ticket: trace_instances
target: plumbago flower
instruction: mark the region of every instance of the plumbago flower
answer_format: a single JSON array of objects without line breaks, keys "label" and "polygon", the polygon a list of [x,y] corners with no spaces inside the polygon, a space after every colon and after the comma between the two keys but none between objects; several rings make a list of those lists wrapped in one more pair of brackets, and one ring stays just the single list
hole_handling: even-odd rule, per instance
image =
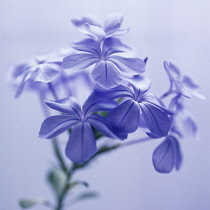
[{"label": "plumbago flower", "polygon": [[119,39],[113,38],[108,38],[103,42],[102,46],[97,42],[91,39],[86,39],[73,45],[73,48],[81,52],[82,53],[70,55],[63,59],[63,69],[70,69],[83,70],[94,64],[95,64],[92,70],[91,75],[94,81],[99,85],[104,88],[109,89],[117,86],[124,80],[125,76],[132,75],[139,75],[145,71],[145,62],[138,58],[127,58],[114,54],[127,51],[128,47],[123,44]]},{"label": "plumbago flower", "polygon": [[102,40],[109,37],[114,36],[119,36],[123,35],[128,32],[128,29],[122,29],[120,28],[123,20],[123,16],[119,14],[111,14],[109,15],[108,15],[103,26],[101,22],[97,17],[91,16],[82,17],[74,18],[72,20],[73,25],[75,25],[78,29],[79,31],[92,38],[100,42]]},{"label": "plumbago flower", "polygon": [[200,99],[205,99],[205,96],[201,93],[198,90],[199,86],[193,82],[193,81],[190,77],[186,76],[182,76],[180,71],[178,67],[173,63],[169,61],[165,60],[164,63],[164,67],[166,72],[167,72],[170,82],[170,92],[174,91],[175,92],[180,96],[181,95],[187,98],[191,98],[194,97]]},{"label": "plumbago flower", "polygon": [[127,133],[131,133],[137,130],[138,127],[142,127],[150,138],[159,138],[167,135],[169,131],[171,126],[171,122],[169,116],[173,113],[166,109],[160,104],[158,100],[152,93],[148,93],[149,85],[144,89],[140,89],[131,83],[131,88],[124,86],[120,85],[114,88],[108,90],[97,87],[95,88],[95,92],[97,96],[107,100],[115,99],[120,98],[126,98],[121,104],[112,110],[108,114],[108,119],[110,123],[118,132]]},{"label": "plumbago flower", "polygon": [[113,133],[113,129],[109,124],[106,119],[101,116],[93,113],[100,111],[108,111],[116,107],[117,103],[114,101],[109,100],[105,101],[99,98],[93,93],[92,93],[85,102],[81,108],[76,99],[77,98],[71,97],[56,101],[52,101],[46,100],[45,102],[50,108],[59,111],[65,114],[54,116],[52,116],[45,119],[41,126],[39,135],[43,138],[53,138],[58,135],[71,128],[72,128],[69,140],[66,147],[66,154],[69,159],[76,163],[81,164],[90,159],[97,151],[95,138],[91,126],[95,128],[104,135],[111,138],[120,138],[115,134]]},{"label": "plumbago flower", "polygon": [[194,83],[192,79],[187,76],[182,76],[177,66],[171,62],[167,61],[164,61],[164,67],[169,77],[170,83],[170,88],[167,94],[175,93],[175,96],[171,100],[169,107],[170,110],[173,110],[174,114],[171,118],[172,126],[169,134],[163,142],[154,150],[153,154],[153,158],[152,158],[155,169],[159,172],[163,173],[167,173],[171,172],[174,167],[178,171],[182,163],[182,154],[179,141],[177,139],[182,138],[197,137],[197,126],[191,114],[185,106],[183,98],[191,98],[193,97],[201,99],[205,99],[205,96],[198,90],[199,86]]},{"label": "plumbago flower", "polygon": [[47,83],[51,82],[56,79],[59,75],[61,68],[61,60],[55,59],[50,53],[48,54],[36,56],[33,58],[27,61],[25,61],[16,66],[15,67],[12,74],[12,79],[18,83],[18,88],[16,93],[16,97],[20,96],[22,92],[24,87],[27,83],[32,86],[32,84],[36,82]]}]

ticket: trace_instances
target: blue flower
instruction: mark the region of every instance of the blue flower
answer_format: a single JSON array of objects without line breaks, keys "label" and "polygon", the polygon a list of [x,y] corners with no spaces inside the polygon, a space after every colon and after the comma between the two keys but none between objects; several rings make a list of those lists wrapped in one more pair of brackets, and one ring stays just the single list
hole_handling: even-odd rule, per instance
[{"label": "blue flower", "polygon": [[78,43],[74,44],[73,48],[83,53],[70,55],[63,59],[63,69],[72,69],[81,70],[85,69],[94,64],[96,64],[93,69],[91,73],[92,78],[96,83],[102,87],[107,89],[112,88],[120,84],[123,80],[125,76],[132,75],[137,75],[143,73],[145,70],[145,64],[143,60],[136,58],[125,58],[118,55],[113,54],[123,52],[128,48],[119,40],[115,38],[107,38],[101,47],[99,43],[91,39],[86,39]]},{"label": "blue flower", "polygon": [[164,67],[169,77],[169,78],[171,85],[170,90],[175,92],[187,98],[191,98],[193,97],[201,99],[205,99],[205,96],[201,93],[198,90],[199,86],[193,82],[193,81],[190,77],[182,75],[179,69],[176,65],[171,62],[166,60],[165,62],[164,60]]},{"label": "blue flower", "polygon": [[124,133],[131,133],[137,130],[138,126],[144,129],[148,136],[152,138],[159,138],[167,135],[170,129],[171,125],[170,117],[169,119],[168,115],[173,114],[164,108],[159,102],[157,98],[151,93],[147,93],[149,87],[145,88],[146,89],[141,89],[133,85],[132,84],[132,89],[121,85],[114,88],[107,90],[97,87],[95,88],[95,92],[99,97],[109,100],[107,99],[125,98],[125,100],[118,106],[112,110],[108,114],[108,119],[114,128],[118,131]]},{"label": "blue flower", "polygon": [[15,67],[11,76],[13,80],[17,83],[18,83],[18,88],[16,93],[16,97],[20,96],[26,83],[32,84],[35,82],[47,83],[51,82],[56,79],[59,75],[61,68],[61,60],[56,59],[51,55],[53,54],[47,54],[43,55],[40,55],[33,58],[27,61],[25,61],[21,63],[16,66]]},{"label": "blue flower", "polygon": [[170,135],[168,136],[167,136],[165,140],[154,150],[152,158],[153,164],[156,170],[157,171],[161,173],[167,173],[171,172],[174,167],[177,170],[179,170],[181,166],[182,162],[182,154],[180,148],[179,142],[178,141],[174,136]]},{"label": "blue flower", "polygon": [[72,19],[72,23],[77,27],[79,31],[92,38],[100,42],[102,40],[109,37],[114,36],[118,36],[123,35],[128,32],[128,29],[122,29],[120,28],[123,20],[123,16],[119,14],[110,14],[109,16],[108,14],[103,27],[101,21],[97,18],[93,16],[80,17]]},{"label": "blue flower", "polygon": [[95,138],[91,126],[92,126],[104,135],[111,138],[118,138],[113,132],[111,127],[106,120],[106,119],[101,116],[93,113],[100,111],[108,111],[116,107],[117,103],[114,101],[105,101],[99,98],[93,93],[92,93],[85,102],[82,107],[77,103],[76,98],[72,97],[67,98],[57,101],[52,101],[46,100],[45,102],[50,108],[59,111],[65,114],[54,116],[52,116],[45,119],[41,126],[40,132],[39,134],[41,138],[53,138],[58,135],[71,128],[72,128],[69,140],[66,147],[66,156],[74,162],[79,164],[83,163],[91,158],[97,151]]}]

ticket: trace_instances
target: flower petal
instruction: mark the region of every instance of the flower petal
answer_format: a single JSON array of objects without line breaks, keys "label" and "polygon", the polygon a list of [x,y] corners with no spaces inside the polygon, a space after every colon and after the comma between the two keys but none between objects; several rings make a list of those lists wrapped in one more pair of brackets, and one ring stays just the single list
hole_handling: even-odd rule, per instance
[{"label": "flower petal", "polygon": [[156,170],[161,173],[167,173],[171,172],[174,166],[175,162],[175,151],[173,142],[171,141],[171,137],[169,136],[154,150],[152,158],[153,164]]},{"label": "flower petal", "polygon": [[55,79],[59,74],[60,70],[60,66],[53,64],[40,64],[38,68],[37,69],[37,73],[34,79],[34,83],[36,81],[45,82],[43,83],[48,83]]},{"label": "flower petal", "polygon": [[63,113],[67,113],[68,114],[77,116],[79,120],[79,116],[81,112],[81,108],[77,101],[77,99],[73,97],[68,97],[70,98],[65,98],[57,101],[47,100],[45,100],[46,105],[55,110],[59,111]]},{"label": "flower petal", "polygon": [[120,69],[123,72],[129,74],[135,75],[143,73],[145,70],[145,65],[144,61],[138,58],[124,58],[120,56],[111,56],[108,60],[115,64],[119,70]]},{"label": "flower petal", "polygon": [[68,56],[63,59],[63,63],[62,64],[63,68],[66,69],[75,68],[75,70],[82,70],[90,66],[99,61],[99,60],[95,55],[87,53],[84,53],[80,54],[75,54]]},{"label": "flower petal", "polygon": [[141,103],[139,104],[144,118],[144,120],[148,128],[154,136],[158,137],[162,137],[167,135],[169,131],[171,126],[171,122],[170,119],[166,113],[157,107],[147,103]]},{"label": "flower petal", "polygon": [[78,119],[75,119],[74,116],[68,115],[59,115],[55,116],[52,116],[45,119],[41,126],[40,132],[39,133],[39,137],[44,138],[48,138],[46,139],[52,138],[62,133],[66,130],[70,128],[77,123],[78,123]]},{"label": "flower petal", "polygon": [[113,34],[113,33],[119,29],[121,25],[123,20],[123,16],[120,14],[111,14],[109,15],[108,15],[105,21],[105,23],[104,28],[107,35]]},{"label": "flower petal", "polygon": [[73,43],[72,46],[75,50],[91,53],[92,54],[99,57],[101,53],[100,44],[94,40],[92,39],[85,39],[81,41],[76,43]]},{"label": "flower petal", "polygon": [[124,97],[134,98],[135,97],[133,93],[130,88],[127,87],[122,85],[119,85],[119,86],[109,89],[105,89],[99,86],[96,86],[94,90],[94,91],[98,97],[108,100],[115,99],[119,98]]},{"label": "flower petal", "polygon": [[113,132],[111,126],[110,126],[108,121],[104,117],[94,114],[90,115],[87,119],[87,123],[88,122],[100,132],[104,135],[111,138],[118,138]]},{"label": "flower petal", "polygon": [[109,111],[108,118],[108,119],[111,124],[116,130],[121,132],[122,133],[131,133],[135,131],[138,127],[139,123],[139,117],[140,111],[138,103],[131,99],[124,102],[110,112]]},{"label": "flower petal", "polygon": [[107,38],[104,42],[102,50],[102,53],[105,58],[109,58],[107,57],[113,54],[127,51],[131,49],[130,47],[121,42],[121,40],[116,38],[110,37],[112,38]]},{"label": "flower petal", "polygon": [[91,128],[90,124],[86,122],[81,122],[77,124],[76,124],[74,128],[73,129],[66,147],[66,154],[69,159],[76,163],[81,164],[85,162],[91,158],[97,151],[95,139]]},{"label": "flower petal", "polygon": [[107,89],[112,88],[115,86],[119,85],[119,84],[122,80],[118,71],[111,62],[105,61],[100,61],[95,67],[92,72],[91,75],[92,77],[95,81],[97,83],[101,86]]},{"label": "flower petal", "polygon": [[88,98],[83,105],[82,109],[85,114],[85,116],[87,116],[92,113],[98,111],[109,111],[115,108],[118,104],[117,102],[109,100],[105,100],[101,98],[100,98],[93,92]]},{"label": "flower petal", "polygon": [[182,164],[182,159],[183,159],[181,151],[179,142],[178,141],[175,137],[171,136],[170,136],[174,145],[175,155],[175,166],[176,170],[179,170]]}]

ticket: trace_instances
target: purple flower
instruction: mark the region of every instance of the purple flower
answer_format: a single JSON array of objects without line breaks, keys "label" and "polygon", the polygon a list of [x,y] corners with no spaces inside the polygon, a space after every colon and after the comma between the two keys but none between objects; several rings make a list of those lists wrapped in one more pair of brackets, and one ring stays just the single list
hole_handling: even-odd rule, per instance
[{"label": "purple flower", "polygon": [[171,124],[170,118],[168,116],[171,112],[167,110],[161,105],[156,97],[152,94],[147,92],[149,87],[142,89],[135,87],[137,86],[132,85],[132,89],[121,85],[114,88],[107,90],[97,87],[95,88],[95,92],[99,97],[109,100],[107,99],[125,98],[125,100],[118,106],[109,112],[108,119],[114,128],[118,131],[124,133],[131,133],[135,131],[138,127],[142,127],[150,138],[157,138],[162,137],[167,135],[169,130],[170,130]]},{"label": "purple flower", "polygon": [[192,98],[193,97],[201,99],[205,99],[205,96],[201,93],[198,90],[199,86],[193,82],[193,81],[190,77],[186,76],[182,76],[180,71],[178,67],[176,65],[169,61],[164,61],[164,67],[169,77],[169,78],[171,85],[171,91],[174,91],[183,96],[188,98]]},{"label": "purple flower", "polygon": [[119,14],[112,14],[108,15],[103,26],[101,22],[98,18],[91,16],[82,17],[74,18],[72,19],[72,23],[77,27],[79,31],[92,38],[100,42],[102,40],[109,37],[114,36],[118,36],[123,35],[128,32],[128,29],[122,29],[120,28],[123,20],[123,16]]},{"label": "purple flower", "polygon": [[37,56],[27,61],[21,63],[15,67],[11,76],[13,80],[14,80],[17,85],[18,82],[18,88],[16,93],[16,97],[20,96],[25,85],[28,83],[33,84],[31,83],[38,82],[47,83],[51,82],[57,78],[60,72],[61,68],[61,60],[59,61],[53,57],[52,58],[52,54],[45,54],[47,55],[43,55]]},{"label": "purple flower", "polygon": [[173,136],[169,135],[170,136],[167,136],[165,140],[154,150],[152,158],[153,164],[156,170],[157,171],[161,173],[167,173],[171,172],[174,167],[177,170],[179,170],[182,162],[182,155],[179,144],[178,140]]},{"label": "purple flower", "polygon": [[66,156],[74,162],[80,164],[90,159],[97,151],[95,138],[91,126],[92,126],[104,135],[111,138],[118,138],[113,132],[111,127],[108,123],[106,119],[101,116],[93,113],[100,111],[107,111],[111,110],[117,106],[117,103],[114,101],[105,101],[99,98],[93,93],[92,93],[85,102],[82,107],[77,103],[76,98],[72,97],[67,98],[57,101],[52,101],[46,100],[45,102],[50,108],[59,111],[65,114],[54,116],[52,116],[45,119],[41,126],[40,132],[39,134],[41,138],[53,138],[58,135],[71,128],[72,128],[69,140],[66,147]]},{"label": "purple flower", "polygon": [[78,43],[74,44],[73,48],[77,50],[82,52],[82,53],[70,55],[64,58],[63,63],[63,69],[72,69],[81,70],[85,69],[94,64],[95,65],[91,73],[92,78],[96,83],[104,88],[108,89],[116,86],[120,84],[123,80],[125,76],[132,75],[137,75],[143,73],[145,70],[145,64],[143,60],[136,58],[125,58],[121,56],[114,54],[118,53],[123,52],[128,48],[119,40],[115,38],[107,38],[101,47],[99,43],[91,39],[86,39]]}]

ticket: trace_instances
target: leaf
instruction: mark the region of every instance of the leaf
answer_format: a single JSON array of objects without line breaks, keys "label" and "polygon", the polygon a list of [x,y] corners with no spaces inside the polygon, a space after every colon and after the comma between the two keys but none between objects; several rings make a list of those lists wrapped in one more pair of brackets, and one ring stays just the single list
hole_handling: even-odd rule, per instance
[{"label": "leaf", "polygon": [[42,204],[49,206],[50,206],[50,202],[46,201],[42,199],[21,199],[19,202],[20,207],[25,208],[29,208],[35,206],[33,205]]},{"label": "leaf", "polygon": [[69,189],[71,189],[78,185],[82,185],[86,187],[89,187],[89,184],[87,182],[83,181],[75,181],[71,183],[70,182]]},{"label": "leaf", "polygon": [[73,204],[80,201],[92,198],[96,198],[99,197],[98,193],[97,192],[93,192],[89,191],[89,192],[82,193],[78,195],[78,196],[73,199],[71,204]]},{"label": "leaf", "polygon": [[67,178],[66,174],[62,171],[56,168],[52,170],[51,170],[48,175],[48,180],[51,186],[54,191],[58,196],[61,195],[62,192],[64,188],[67,183]]}]

